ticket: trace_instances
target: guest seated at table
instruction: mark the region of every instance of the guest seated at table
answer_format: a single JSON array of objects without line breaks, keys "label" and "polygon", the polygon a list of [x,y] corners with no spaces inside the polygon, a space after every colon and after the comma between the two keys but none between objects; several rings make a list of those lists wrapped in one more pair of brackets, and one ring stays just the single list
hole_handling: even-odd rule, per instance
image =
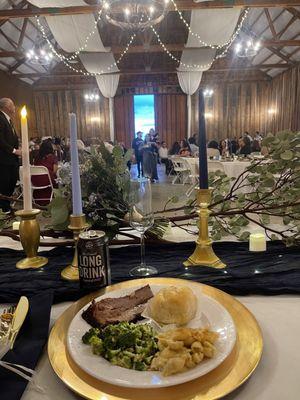
[{"label": "guest seated at table", "polygon": [[175,141],[172,146],[169,153],[171,155],[178,155],[180,150],[180,145],[178,141]]},{"label": "guest seated at table", "polygon": [[168,158],[168,154],[169,152],[165,141],[163,141],[158,151],[159,153],[160,160],[162,164],[165,164],[166,172],[167,176],[170,172],[172,167],[171,161]]},{"label": "guest seated at table", "polygon": [[[58,162],[53,150],[52,140],[49,139],[42,142],[37,159],[33,161],[35,166],[45,166],[48,170],[53,187],[57,187],[56,180],[57,176],[56,175],[58,167]],[[37,204],[42,205],[46,205],[50,202],[44,199],[50,199],[51,195],[51,187],[43,189],[38,189],[33,191],[33,196]],[[34,186],[46,186],[50,184],[49,179],[47,175],[42,175],[38,176],[32,176],[32,182]]]},{"label": "guest seated at table", "polygon": [[236,154],[236,153],[238,149],[238,138],[236,137],[232,139],[231,140],[231,152],[232,154]]},{"label": "guest seated at table", "polygon": [[40,141],[39,141],[35,139],[33,146],[30,149],[29,158],[30,156],[30,163],[31,165],[34,164],[34,160],[38,157],[39,153],[40,145]]},{"label": "guest seated at table", "polygon": [[242,137],[244,138],[239,138],[238,145],[239,143],[239,148],[236,154],[239,155],[243,155],[245,156],[251,154],[251,144],[247,137]]},{"label": "guest seated at table", "polygon": [[196,156],[198,156],[199,152],[199,148],[196,144],[196,140],[195,140],[194,136],[193,136],[188,139],[188,143],[191,151],[191,155],[195,157]]},{"label": "guest seated at table", "polygon": [[190,157],[191,155],[191,150],[189,145],[187,141],[185,140],[181,140],[180,142],[180,146],[179,155],[182,157]]},{"label": "guest seated at table", "polygon": [[256,140],[260,142],[261,142],[263,138],[261,133],[258,131],[256,131],[254,136],[254,140]]},{"label": "guest seated at table", "polygon": [[219,146],[219,150],[222,157],[226,157],[226,156],[228,152],[227,144],[225,140],[221,140]]},{"label": "guest seated at table", "polygon": [[249,132],[247,131],[245,131],[243,135],[244,138],[247,138],[250,143],[254,140],[253,139]]},{"label": "guest seated at table", "polygon": [[217,141],[213,140],[212,140],[208,143],[207,148],[207,155],[209,158],[218,157],[220,156],[219,147]]},{"label": "guest seated at table", "polygon": [[252,152],[259,153],[260,153],[261,149],[260,141],[256,139],[255,138],[251,144],[251,148]]},{"label": "guest seated at table", "polygon": [[54,153],[59,163],[63,161],[63,151],[61,145],[61,139],[58,137],[54,137],[53,141]]}]

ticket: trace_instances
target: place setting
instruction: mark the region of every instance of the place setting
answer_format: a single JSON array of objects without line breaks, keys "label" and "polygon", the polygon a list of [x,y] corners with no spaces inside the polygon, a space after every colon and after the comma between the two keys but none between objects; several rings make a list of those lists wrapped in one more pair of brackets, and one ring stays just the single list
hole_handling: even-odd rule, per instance
[{"label": "place setting", "polygon": [[298,397],[300,353],[296,351],[298,342],[300,296],[300,123],[299,104],[300,72],[299,31],[300,5],[293,0],[283,2],[241,1],[109,0],[2,0],[0,5],[0,400],[170,400],[216,400],[281,399],[294,400]]}]

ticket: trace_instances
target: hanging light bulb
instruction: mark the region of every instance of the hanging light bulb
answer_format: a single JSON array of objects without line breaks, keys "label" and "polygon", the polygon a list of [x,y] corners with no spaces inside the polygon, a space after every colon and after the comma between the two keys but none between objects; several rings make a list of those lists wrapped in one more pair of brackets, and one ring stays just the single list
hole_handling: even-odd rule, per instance
[{"label": "hanging light bulb", "polygon": [[91,93],[86,93],[84,96],[85,100],[89,102],[94,102],[100,99],[100,97],[98,93],[94,93],[95,92]]},{"label": "hanging light bulb", "polygon": [[[122,29],[134,31],[142,31],[152,26],[157,24],[163,20],[166,14],[168,9],[167,5],[169,1],[155,0],[145,0],[141,1],[133,0],[111,0],[108,8],[104,7],[104,1],[103,4],[103,13],[106,21]],[[122,7],[123,12],[120,13],[120,7]]]},{"label": "hanging light bulb", "polygon": [[53,56],[52,51],[48,51],[44,48],[37,44],[34,48],[30,49],[26,54],[26,57],[30,63],[35,64],[43,65],[47,65],[52,62]]},{"label": "hanging light bulb", "polygon": [[260,42],[259,41],[255,42],[252,41],[254,40],[247,40],[247,42],[244,42],[242,41],[236,44],[235,48],[235,52],[237,56],[243,58],[252,57],[256,55],[261,46]]},{"label": "hanging light bulb", "polygon": [[211,89],[205,89],[203,93],[205,97],[211,97],[212,96],[214,91]]}]

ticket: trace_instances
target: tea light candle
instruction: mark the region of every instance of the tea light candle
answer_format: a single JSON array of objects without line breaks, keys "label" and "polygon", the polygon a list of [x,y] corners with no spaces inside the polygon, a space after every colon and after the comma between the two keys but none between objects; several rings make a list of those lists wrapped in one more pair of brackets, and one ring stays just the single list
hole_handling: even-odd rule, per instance
[{"label": "tea light candle", "polygon": [[266,250],[266,238],[265,234],[261,233],[252,233],[254,234],[250,234],[249,241],[249,250],[255,252],[267,251]]},{"label": "tea light candle", "polygon": [[12,229],[15,230],[19,230],[20,224],[20,222],[18,221],[14,221],[12,225]]}]

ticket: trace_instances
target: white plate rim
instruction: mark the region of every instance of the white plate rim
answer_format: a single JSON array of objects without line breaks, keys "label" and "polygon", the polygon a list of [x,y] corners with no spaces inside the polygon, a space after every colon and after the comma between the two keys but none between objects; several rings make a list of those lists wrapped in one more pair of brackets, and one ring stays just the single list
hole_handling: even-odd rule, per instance
[{"label": "white plate rim", "polygon": [[[197,372],[197,367],[202,366],[203,368],[204,363],[199,364],[198,366],[185,372],[173,375],[164,378],[158,371],[137,371],[123,368],[117,366],[113,366],[107,361],[101,357],[90,354],[94,357],[100,358],[109,366],[117,370],[124,370],[131,375],[150,373],[153,375],[159,375],[161,382],[151,383],[142,383],[139,381],[134,381],[134,379],[125,381],[118,378],[110,378],[105,375],[100,377],[99,374],[95,373],[89,368],[85,368],[74,355],[73,348],[73,344],[70,338],[70,334],[78,317],[82,323],[81,312],[86,309],[90,302],[81,308],[74,316],[69,326],[67,336],[67,349],[74,362],[86,373],[94,378],[107,383],[118,386],[139,389],[161,388],[166,387],[173,386],[191,381],[207,374],[222,364],[231,353],[235,345],[237,334],[234,322],[230,314],[224,306],[214,298],[202,293],[201,294],[197,293],[198,298],[204,298],[212,305],[217,306],[231,323],[229,327],[231,331],[230,333],[232,337],[227,350],[220,358],[217,364],[211,368],[205,369],[203,373]],[[109,297],[120,297],[132,292],[146,285],[146,283],[127,288],[123,288],[108,292],[95,298],[96,301]],[[168,284],[150,284],[150,287],[154,290],[173,285]],[[188,283],[175,286],[188,286],[195,292],[196,288],[198,293],[200,289]],[[86,330],[91,327],[84,321],[86,325]],[[81,344],[88,349],[91,347]],[[207,362],[214,359],[208,359]]]}]

